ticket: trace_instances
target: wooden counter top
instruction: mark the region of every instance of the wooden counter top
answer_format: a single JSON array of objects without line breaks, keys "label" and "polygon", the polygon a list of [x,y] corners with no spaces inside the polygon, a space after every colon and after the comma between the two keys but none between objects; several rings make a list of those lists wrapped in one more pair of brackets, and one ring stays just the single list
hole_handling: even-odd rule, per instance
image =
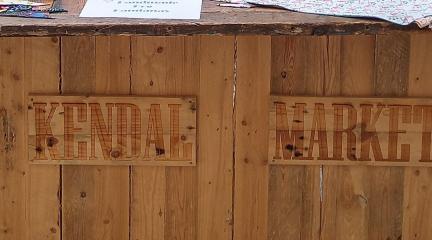
[{"label": "wooden counter top", "polygon": [[323,16],[298,13],[288,11],[262,8],[244,9],[223,8],[218,6],[215,2],[204,0],[201,20],[158,20],[111,18],[79,18],[78,16],[86,0],[62,0],[58,2],[57,7],[63,7],[69,10],[69,13],[55,15],[56,19],[32,19],[0,17],[0,36],[42,36],[65,35],[179,35],[206,34],[221,34],[225,35],[240,34],[291,35],[314,35],[337,34],[374,34],[397,30],[410,31],[431,31],[429,30],[421,30],[415,25],[401,26],[378,20],[373,20]]}]

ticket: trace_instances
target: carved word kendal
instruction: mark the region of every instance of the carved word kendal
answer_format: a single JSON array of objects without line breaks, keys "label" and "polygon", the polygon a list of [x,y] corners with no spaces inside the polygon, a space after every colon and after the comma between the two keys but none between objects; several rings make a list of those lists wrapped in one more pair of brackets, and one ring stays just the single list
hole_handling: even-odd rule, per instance
[{"label": "carved word kendal", "polygon": [[56,164],[109,164],[122,163],[131,165],[152,163],[156,165],[167,163],[174,165],[178,163],[195,164],[196,116],[196,103],[194,98],[156,98],[134,97],[88,97],[52,96],[30,96],[29,111],[29,154],[30,160],[36,163],[46,162]]}]

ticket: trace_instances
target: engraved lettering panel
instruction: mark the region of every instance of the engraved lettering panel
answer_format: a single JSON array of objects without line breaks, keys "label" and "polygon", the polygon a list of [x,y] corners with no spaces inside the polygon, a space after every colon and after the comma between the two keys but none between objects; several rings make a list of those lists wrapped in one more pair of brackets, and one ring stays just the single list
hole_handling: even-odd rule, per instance
[{"label": "engraved lettering panel", "polygon": [[432,120],[432,100],[427,99],[379,98],[345,98],[323,97],[294,97],[272,96],[270,103],[269,142],[269,157],[271,164],[314,165],[371,165],[394,166],[432,166],[431,146]]},{"label": "engraved lettering panel", "polygon": [[30,95],[28,107],[28,150],[29,160],[35,164],[100,165],[156,165],[179,166],[194,166],[196,162],[196,101],[195,97],[173,98],[139,97],[108,97],[96,96],[92,97],[74,96],[50,96]]}]

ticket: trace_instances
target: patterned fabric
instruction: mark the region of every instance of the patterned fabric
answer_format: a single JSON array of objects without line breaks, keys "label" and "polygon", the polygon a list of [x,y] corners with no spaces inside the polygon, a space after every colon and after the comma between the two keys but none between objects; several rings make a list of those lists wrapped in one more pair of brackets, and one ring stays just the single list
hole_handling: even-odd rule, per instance
[{"label": "patterned fabric", "polygon": [[428,26],[430,26],[428,27],[432,29],[432,16],[428,16],[430,17],[420,18],[422,19],[417,19],[416,22],[420,28],[423,28]]},{"label": "patterned fabric", "polygon": [[[273,6],[281,7],[289,10],[301,12],[327,15],[351,17],[372,17],[385,20],[402,25],[407,25],[417,21],[418,25],[424,27],[430,25],[432,22],[432,0],[243,0],[243,3],[249,3],[258,5]],[[234,2],[239,2],[239,0],[235,0]],[[223,0],[229,2],[231,0]]]}]

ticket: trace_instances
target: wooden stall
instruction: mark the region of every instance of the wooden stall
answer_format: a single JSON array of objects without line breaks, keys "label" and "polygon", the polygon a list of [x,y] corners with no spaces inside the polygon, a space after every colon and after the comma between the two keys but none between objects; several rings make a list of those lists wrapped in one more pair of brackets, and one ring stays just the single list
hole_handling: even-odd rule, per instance
[{"label": "wooden stall", "polygon": [[[412,26],[402,27],[380,21],[318,16],[268,9],[238,9],[218,8],[215,3],[204,0],[202,19],[195,21],[174,21],[77,18],[84,2],[63,0],[59,4],[70,11],[51,20],[35,20],[12,18],[0,18],[0,240],[318,240],[432,240],[432,163],[430,159],[432,120],[432,32]],[[375,134],[369,128],[376,123]],[[114,150],[113,137],[118,147]]]}]

